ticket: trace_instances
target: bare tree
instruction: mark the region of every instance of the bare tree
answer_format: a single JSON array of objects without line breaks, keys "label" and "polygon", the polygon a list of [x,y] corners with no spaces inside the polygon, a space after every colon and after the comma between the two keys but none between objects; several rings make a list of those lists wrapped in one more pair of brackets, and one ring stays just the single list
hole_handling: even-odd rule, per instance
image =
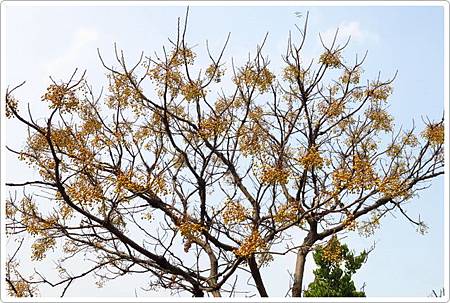
[{"label": "bare tree", "polygon": [[[262,53],[266,38],[242,67],[222,62],[229,36],[217,56],[213,55],[206,44],[210,65],[198,67],[194,50],[186,41],[187,23],[179,24],[177,35],[160,55],[141,56],[135,64],[125,62],[123,52],[115,48],[116,66],[108,65],[99,52],[100,60],[109,73],[108,92],[97,94],[76,70],[67,81],[51,83],[42,98],[51,110],[45,119],[35,120],[30,109],[24,114],[13,94],[22,84],[6,92],[7,116],[21,122],[29,130],[26,145],[22,150],[7,148],[40,173],[39,179],[7,184],[11,188],[24,188],[20,199],[14,194],[7,202],[7,230],[10,237],[36,236],[31,248],[33,260],[45,262],[50,248],[61,252],[57,264],[60,280],[55,282],[36,271],[34,279],[26,279],[18,272],[15,252],[8,263],[7,281],[12,295],[23,296],[35,294],[37,285],[42,283],[61,288],[62,297],[74,280],[90,275],[98,276],[99,283],[124,275],[137,273],[149,276],[148,289],[163,287],[178,293],[190,293],[194,296],[251,295],[269,296],[259,269],[276,257],[282,257],[291,252],[297,255],[293,270],[292,296],[301,296],[306,257],[314,246],[341,232],[356,230],[363,234],[371,233],[387,213],[397,209],[423,232],[425,224],[407,215],[402,206],[443,172],[443,153],[444,131],[443,121],[427,122],[419,136],[414,126],[410,129],[394,129],[393,118],[386,110],[394,79],[362,80],[363,57],[350,64],[343,59],[344,46],[337,43],[337,33],[331,45],[323,44],[323,52],[316,61],[304,62],[301,58],[307,29],[307,15],[304,27],[297,27],[296,37],[288,40],[283,73],[276,77],[270,69],[270,60]],[[89,256],[91,267],[77,274],[67,271],[68,261],[79,256]],[[240,274],[250,276],[248,288],[236,282]],[[290,235],[300,231],[305,237],[297,240]],[[226,66],[231,70],[231,82],[225,76]]]}]

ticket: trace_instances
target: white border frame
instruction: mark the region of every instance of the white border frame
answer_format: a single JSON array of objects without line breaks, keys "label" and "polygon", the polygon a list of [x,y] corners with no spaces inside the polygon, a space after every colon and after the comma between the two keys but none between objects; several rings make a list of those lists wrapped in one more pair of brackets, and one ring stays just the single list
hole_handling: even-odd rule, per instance
[{"label": "white border frame", "polygon": [[[445,0],[437,1],[311,1],[123,1],[119,0],[113,1],[5,1],[0,0],[1,42],[1,71],[0,75],[1,79],[0,87],[1,97],[0,119],[1,123],[0,136],[0,176],[1,218],[5,217],[4,197],[6,187],[3,181],[6,175],[5,162],[5,134],[6,136],[5,110],[3,97],[7,87],[6,78],[6,7],[29,6],[52,6],[56,7],[73,6],[194,6],[334,6],[439,6],[444,8],[444,78],[445,144],[444,207],[444,278],[445,296],[440,298],[420,297],[385,297],[349,298],[282,298],[278,297],[270,298],[192,298],[178,297],[174,298],[166,297],[141,297],[137,298],[131,297],[104,297],[100,298],[94,297],[69,297],[65,298],[53,297],[19,298],[12,298],[7,295],[5,283],[0,282],[1,288],[0,302],[130,302],[245,302],[345,302],[449,302],[450,297],[449,268],[449,258],[450,254],[449,247],[449,214],[450,210],[449,199],[449,174],[450,162],[449,150],[450,145],[449,114],[450,105],[449,86],[449,20],[450,2]],[[4,276],[6,248],[4,237],[2,237],[0,255],[0,277]],[[5,225],[1,220],[0,235],[5,235]]]}]

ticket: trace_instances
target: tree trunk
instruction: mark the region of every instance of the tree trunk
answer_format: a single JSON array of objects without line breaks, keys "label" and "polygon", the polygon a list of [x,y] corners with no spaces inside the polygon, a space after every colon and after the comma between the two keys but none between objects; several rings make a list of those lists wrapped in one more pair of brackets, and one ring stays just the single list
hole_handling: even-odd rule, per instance
[{"label": "tree trunk", "polygon": [[216,290],[212,291],[213,298],[214,297],[221,297],[221,294],[219,290]]},{"label": "tree trunk", "polygon": [[252,276],[256,285],[258,291],[261,297],[268,297],[268,295],[261,277],[259,269],[254,256],[253,254],[248,260],[248,262]]},{"label": "tree trunk", "polygon": [[193,292],[193,296],[196,297],[204,297],[204,292],[199,288],[197,287],[199,286],[194,286]]},{"label": "tree trunk", "polygon": [[310,230],[307,235],[304,239],[302,244],[297,253],[296,263],[294,273],[294,281],[292,289],[292,297],[301,297],[302,293],[303,280],[306,260],[307,255],[311,249],[314,243],[318,240],[317,229],[317,222],[311,220],[310,225]]},{"label": "tree trunk", "polygon": [[292,289],[292,296],[295,297],[301,297],[302,293],[302,286],[304,273],[306,258],[310,248],[302,246],[299,250],[297,254],[295,269],[294,274],[294,281]]}]

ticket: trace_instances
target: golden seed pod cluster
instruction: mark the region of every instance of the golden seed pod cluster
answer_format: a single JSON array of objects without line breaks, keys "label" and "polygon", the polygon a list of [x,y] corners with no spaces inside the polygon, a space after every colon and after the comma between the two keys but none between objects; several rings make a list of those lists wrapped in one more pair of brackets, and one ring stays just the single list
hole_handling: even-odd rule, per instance
[{"label": "golden seed pod cluster", "polygon": [[228,200],[224,209],[222,213],[222,217],[224,221],[225,224],[230,224],[239,223],[245,221],[248,215],[248,211],[247,210],[243,205],[238,202],[236,202]]},{"label": "golden seed pod cluster", "polygon": [[279,184],[284,185],[288,183],[290,174],[288,170],[286,168],[279,166],[273,166],[265,164],[262,165],[262,170],[260,176],[261,182],[264,184]]},{"label": "golden seed pod cluster", "polygon": [[340,81],[345,84],[358,84],[360,80],[361,72],[361,70],[359,69],[358,69],[350,71],[351,70],[345,70],[343,74],[340,78]]},{"label": "golden seed pod cluster", "polygon": [[188,220],[184,220],[179,224],[178,228],[182,236],[186,238],[187,239],[191,239],[198,238],[205,229],[202,225]]},{"label": "golden seed pod cluster", "polygon": [[31,259],[35,261],[39,261],[45,258],[46,256],[47,251],[51,248],[55,246],[56,242],[56,240],[52,237],[46,237],[36,240],[32,245],[32,250]]},{"label": "golden seed pod cluster", "polygon": [[388,197],[392,197],[392,198],[396,197],[407,198],[411,197],[411,192],[409,188],[407,183],[403,181],[398,173],[395,173],[388,176],[377,182],[377,186],[379,191]]},{"label": "golden seed pod cluster", "polygon": [[63,111],[69,112],[78,108],[80,101],[76,96],[76,92],[73,90],[68,90],[66,86],[53,84],[48,87],[46,92],[41,98],[42,101],[50,101],[50,108],[59,108]]},{"label": "golden seed pod cluster", "polygon": [[266,147],[267,143],[267,134],[263,128],[259,124],[255,123],[251,123],[250,126],[243,125],[239,130],[239,146],[241,153],[245,156],[252,155],[256,155],[260,153]]},{"label": "golden seed pod cluster", "polygon": [[182,85],[180,91],[183,96],[184,96],[185,100],[189,102],[194,101],[202,97],[204,94],[201,84],[198,80],[194,82],[189,82],[184,85]]},{"label": "golden seed pod cluster", "polygon": [[274,74],[266,67],[259,69],[252,65],[248,64],[233,78],[233,82],[237,85],[243,87],[241,86],[256,87],[261,93],[268,92],[275,78]]},{"label": "golden seed pod cluster", "polygon": [[11,285],[8,282],[8,292],[9,296],[14,297],[28,297],[35,296],[37,291],[37,288],[30,285],[30,283],[29,283],[24,280],[18,280],[16,281],[10,281]]},{"label": "golden seed pod cluster", "polygon": [[419,142],[417,136],[412,133],[408,133],[403,137],[402,142],[404,145],[414,147],[418,146]]},{"label": "golden seed pod cluster", "polygon": [[393,90],[392,86],[384,84],[382,85],[376,82],[372,82],[371,84],[371,88],[367,89],[365,93],[368,98],[370,98],[373,102],[382,101],[386,101],[388,97],[392,94]]},{"label": "golden seed pod cluster", "polygon": [[436,124],[431,124],[427,125],[427,126],[423,132],[422,135],[430,144],[435,146],[440,145],[444,143],[444,126],[441,122]]},{"label": "golden seed pod cluster", "polygon": [[367,190],[372,189],[377,183],[379,179],[372,166],[368,159],[359,155],[354,155],[353,160],[353,164],[351,168],[346,168],[346,167],[337,169],[333,172],[332,177],[334,187],[338,191],[345,189],[349,190],[349,192],[354,192],[358,191],[362,189]]},{"label": "golden seed pod cluster", "polygon": [[321,155],[317,147],[318,146],[312,146],[299,158],[299,162],[304,168],[308,170],[314,168],[320,168],[323,166],[324,160]]},{"label": "golden seed pod cluster", "polygon": [[235,255],[242,257],[248,257],[254,253],[262,249],[266,246],[266,244],[262,238],[258,230],[253,230],[251,234],[251,235],[244,239],[245,240],[241,243],[240,247],[234,250]]},{"label": "golden seed pod cluster", "polygon": [[300,81],[304,81],[304,80],[306,73],[304,70],[297,68],[297,66],[293,65],[289,64],[291,65],[287,65],[283,70],[283,79],[288,80],[286,81],[295,82],[298,78]]},{"label": "golden seed pod cluster", "polygon": [[12,118],[14,114],[13,113],[18,111],[18,101],[13,97],[8,95],[6,99],[6,109],[5,114],[7,118]]},{"label": "golden seed pod cluster", "polygon": [[288,202],[279,207],[276,213],[273,218],[275,222],[283,224],[284,223],[289,223],[294,221],[297,220],[299,210],[297,204],[294,202]]},{"label": "golden seed pod cluster", "polygon": [[330,240],[323,248],[322,253],[322,257],[324,260],[333,264],[340,264],[343,258],[343,253],[342,248],[337,238],[338,237],[333,236]]},{"label": "golden seed pod cluster", "polygon": [[345,102],[338,100],[332,100],[330,103],[326,104],[320,104],[320,109],[322,113],[330,118],[334,118],[339,116],[343,114],[345,110]]},{"label": "golden seed pod cluster", "polygon": [[327,51],[320,55],[319,62],[328,66],[332,68],[337,68],[341,66],[341,56],[340,52],[333,52]]},{"label": "golden seed pod cluster", "polygon": [[210,116],[200,121],[199,126],[199,131],[198,131],[200,135],[201,136],[206,139],[210,139],[226,131],[227,128],[229,123],[228,120],[220,117]]},{"label": "golden seed pod cluster", "polygon": [[212,64],[208,66],[209,67],[205,70],[205,74],[208,78],[213,79],[214,79],[215,82],[218,83],[221,81],[221,77],[225,74],[225,69],[223,68],[221,68],[213,64]]},{"label": "golden seed pod cluster", "polygon": [[378,108],[374,108],[372,109],[371,109],[366,112],[366,116],[372,121],[372,127],[376,130],[381,130],[387,132],[391,131],[393,126],[393,117],[386,112],[385,110]]},{"label": "golden seed pod cluster", "polygon": [[348,216],[344,219],[342,223],[345,227],[347,230],[351,230],[354,231],[358,227],[358,223],[357,222],[352,214],[348,214]]}]

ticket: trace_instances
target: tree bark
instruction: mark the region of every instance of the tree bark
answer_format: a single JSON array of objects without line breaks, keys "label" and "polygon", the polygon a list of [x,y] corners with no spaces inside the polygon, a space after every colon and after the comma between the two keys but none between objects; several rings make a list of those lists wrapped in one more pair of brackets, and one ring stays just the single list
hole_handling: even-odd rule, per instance
[{"label": "tree bark", "polygon": [[306,257],[309,251],[309,248],[307,247],[302,246],[297,253],[296,263],[295,267],[294,276],[294,281],[292,289],[292,296],[295,297],[301,297],[302,293],[302,288],[304,272],[305,267]]},{"label": "tree bark", "polygon": [[306,260],[306,258],[313,244],[318,240],[317,227],[317,223],[313,221],[309,223],[311,228],[307,235],[304,239],[302,244],[297,253],[296,263],[294,273],[294,281],[292,289],[292,297],[301,297],[302,293],[303,280]]},{"label": "tree bark", "polygon": [[253,254],[248,260],[248,262],[252,276],[256,285],[258,291],[261,297],[268,297],[268,295],[261,277],[259,269],[256,262],[255,257]]},{"label": "tree bark", "polygon": [[193,296],[196,297],[204,297],[204,293],[198,286],[194,286],[195,288],[193,290]]},{"label": "tree bark", "polygon": [[211,292],[214,298],[215,297],[221,297],[221,294],[219,290],[215,290]]}]

